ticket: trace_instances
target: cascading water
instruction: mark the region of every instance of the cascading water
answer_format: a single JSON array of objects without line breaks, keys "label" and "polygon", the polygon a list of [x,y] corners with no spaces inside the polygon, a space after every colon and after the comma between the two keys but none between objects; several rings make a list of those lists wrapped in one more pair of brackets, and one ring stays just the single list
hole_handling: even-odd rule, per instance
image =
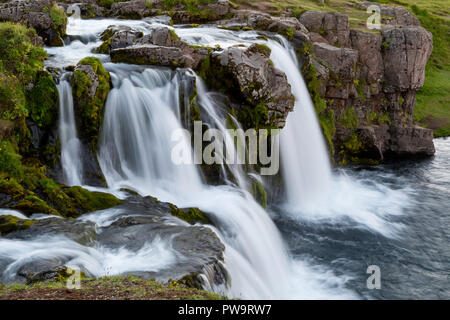
[{"label": "cascading water", "polygon": [[[194,165],[175,165],[171,159],[171,150],[174,144],[171,140],[172,134],[182,128],[180,120],[176,117],[179,109],[178,78],[169,79],[169,71],[150,69],[140,74],[135,72],[122,81],[117,81],[108,98],[106,108],[99,155],[99,161],[109,186],[115,188],[125,187],[133,189],[144,195],[152,195],[163,201],[171,202],[181,207],[197,207],[211,214],[217,222],[217,228],[222,239],[226,243],[225,261],[231,276],[231,286],[227,294],[231,296],[249,298],[271,298],[283,296],[287,289],[288,261],[283,243],[277,229],[262,208],[256,203],[248,192],[228,186],[212,187],[202,183],[200,174]],[[200,90],[201,100],[205,103],[208,98],[205,91]],[[185,138],[186,150],[191,148],[189,139]]]},{"label": "cascading water", "polygon": [[80,151],[81,145],[77,135],[76,125],[75,121],[73,99],[71,85],[68,81],[63,79],[57,87],[59,92],[59,107],[60,111],[59,122],[59,131],[61,147],[61,159],[64,175],[65,183],[72,186],[77,185],[82,185],[83,182],[82,177],[82,164],[80,160]]},{"label": "cascading water", "polygon": [[285,73],[290,84],[296,100],[294,111],[288,116],[285,128],[281,132],[280,142],[282,158],[283,179],[287,196],[288,206],[302,206],[306,203],[317,202],[319,197],[329,192],[332,177],[328,154],[319,124],[315,113],[315,109],[302,76],[294,50],[284,37],[278,37],[281,44],[273,40],[268,44],[272,50],[271,58],[275,66]]},{"label": "cascading water", "polygon": [[[133,189],[143,195],[150,195],[184,208],[198,207],[209,214],[215,225],[214,230],[225,245],[225,264],[230,277],[227,289],[209,282],[205,287],[232,297],[253,298],[358,298],[356,294],[345,288],[348,276],[336,276],[329,268],[302,256],[289,257],[279,232],[267,213],[253,198],[247,190],[247,176],[240,166],[228,165],[222,167],[223,173],[231,173],[232,178],[225,175],[225,186],[211,186],[203,181],[199,169],[194,165],[175,165],[171,158],[174,143],[173,133],[183,129],[182,111],[186,106],[180,105],[181,71],[106,63],[105,67],[111,72],[113,87],[106,104],[98,159],[110,191],[114,193],[121,188]],[[280,214],[293,211],[296,218],[312,217],[338,224],[350,217],[360,226],[390,236],[395,233],[386,227],[384,217],[402,211],[399,204],[408,201],[402,192],[379,184],[369,188],[361,183],[352,182],[344,175],[332,176],[325,146],[310,98],[298,67],[298,63],[292,48],[284,38],[268,41],[275,66],[286,73],[296,99],[295,111],[289,115],[286,127],[281,134],[281,154],[283,174],[288,198],[288,209]],[[17,262],[11,265],[7,277],[12,276],[19,267],[34,259],[60,259],[70,266],[81,266],[95,276],[104,275],[104,268],[112,267],[113,274],[130,271],[145,271],[158,270],[174,263],[178,256],[171,246],[170,238],[148,242],[137,251],[117,250],[82,245],[62,237],[48,237],[31,240],[4,240],[0,247],[10,247],[14,249],[0,251],[0,255]],[[76,134],[71,88],[69,83],[63,79],[58,87],[61,101],[60,131],[62,150],[62,162],[67,184],[82,185],[82,168],[78,166],[80,147]],[[52,55],[49,63],[60,67],[75,63],[91,53],[91,49],[99,45],[98,33],[117,20],[83,22],[67,32],[74,39],[67,47],[47,49]],[[177,28],[175,32],[188,42],[223,47],[238,44],[248,45],[262,41],[256,32],[234,32],[210,27],[200,28]],[[197,78],[197,93],[203,121],[222,132],[227,149],[233,148],[233,142],[226,132],[225,117],[214,94],[208,92],[204,84]],[[85,216],[77,221],[90,220],[98,227],[109,225],[121,217],[121,210],[111,209]],[[120,21],[147,33],[152,23],[140,21]],[[177,144],[183,144],[185,150],[192,151],[189,136],[178,136]],[[27,248],[33,248],[33,257],[26,258]],[[137,210],[128,214],[146,214]],[[240,125],[232,118],[234,128]],[[106,56],[96,55],[105,61]],[[377,207],[374,203],[385,203]]]}]

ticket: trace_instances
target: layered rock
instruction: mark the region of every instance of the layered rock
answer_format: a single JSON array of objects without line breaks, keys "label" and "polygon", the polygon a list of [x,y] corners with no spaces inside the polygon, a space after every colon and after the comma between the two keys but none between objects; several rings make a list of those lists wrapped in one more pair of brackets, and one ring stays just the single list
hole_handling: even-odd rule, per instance
[{"label": "layered rock", "polygon": [[263,45],[255,44],[249,47],[241,46],[234,46],[212,54],[208,70],[204,70],[206,79],[211,86],[222,91],[235,99],[241,105],[237,108],[238,118],[245,127],[254,128],[272,126],[280,128],[284,127],[287,116],[294,106],[295,99],[291,92],[291,88],[284,73],[274,67],[270,60],[271,49]]},{"label": "layered rock", "polygon": [[[309,31],[311,42],[305,46],[301,53],[307,57],[303,70],[316,106],[323,129],[336,160],[341,163],[360,161],[372,163],[393,156],[418,155],[434,155],[433,135],[431,130],[418,127],[413,122],[416,90],[424,85],[425,67],[432,50],[432,35],[418,24],[418,20],[410,13],[403,8],[382,7],[382,14],[385,24],[380,32],[374,32],[349,29],[347,18],[341,14],[311,11],[302,14],[299,20]],[[365,8],[370,4],[366,3],[361,7]]]},{"label": "layered rock", "polygon": [[24,24],[35,29],[47,45],[58,46],[62,46],[63,42],[62,37],[65,35],[67,20],[66,14],[62,9],[58,7],[55,0],[36,0],[32,1],[18,0],[14,0],[0,4],[0,21],[10,21]]},{"label": "layered rock", "polygon": [[[135,35],[127,38],[127,40],[120,42],[123,32],[117,32],[110,38],[111,58],[114,62],[122,62],[147,65],[155,65],[177,67],[182,67],[196,69],[202,61],[206,58],[209,53],[207,48],[191,46],[180,40],[176,34],[167,27],[156,27],[150,34],[139,38]],[[126,47],[120,48],[117,43],[122,43]],[[125,45],[133,43],[133,45]]]}]

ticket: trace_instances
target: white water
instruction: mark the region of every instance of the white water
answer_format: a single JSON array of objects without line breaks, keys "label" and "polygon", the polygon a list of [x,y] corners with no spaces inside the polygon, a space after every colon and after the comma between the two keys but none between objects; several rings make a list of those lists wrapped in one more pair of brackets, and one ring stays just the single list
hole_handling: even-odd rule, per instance
[{"label": "white water", "polygon": [[[171,79],[168,71],[149,69],[142,73],[136,66],[107,65],[111,69],[114,88],[108,97],[99,153],[99,162],[112,193],[123,187],[133,189],[144,195],[151,195],[182,207],[199,207],[210,214],[216,223],[218,235],[226,245],[225,256],[226,267],[231,276],[231,284],[224,293],[231,297],[250,298],[316,298],[333,299],[358,298],[355,294],[345,288],[348,276],[336,276],[331,270],[312,261],[293,261],[289,256],[278,231],[266,212],[257,204],[245,189],[247,177],[240,168],[228,168],[238,183],[215,187],[205,184],[195,166],[176,166],[171,162],[172,132],[182,128],[180,119],[179,78]],[[389,235],[395,233],[386,226],[385,216],[401,211],[399,203],[405,200],[401,191],[394,192],[382,186],[368,188],[351,181],[344,176],[332,177],[323,141],[309,96],[298,68],[296,58],[286,41],[278,42],[270,41],[275,65],[286,73],[297,100],[295,111],[289,116],[286,129],[282,131],[282,163],[287,176],[288,211],[296,218],[341,223],[349,217],[367,228]],[[9,251],[0,253],[22,261],[31,247],[34,258],[53,254],[51,258],[70,256],[69,264],[82,266],[95,275],[106,275],[104,268],[114,270],[114,274],[129,271],[155,270],[171,264],[176,254],[171,254],[169,242],[162,246],[158,243],[151,243],[137,253],[117,249],[113,252],[99,248],[84,247],[69,240],[52,238],[26,242],[1,243],[1,247],[14,246],[15,256]],[[248,44],[261,41],[254,32],[234,32],[212,28],[177,29],[177,34],[191,42],[225,47],[239,43]],[[73,41],[68,47],[53,49],[51,62],[58,65],[74,64],[85,56],[92,55],[89,50],[100,43],[96,40],[85,45],[79,41]],[[213,97],[199,81],[198,90],[202,110],[213,120],[211,125],[223,131],[224,126]],[[95,23],[83,24],[69,30],[69,34],[90,37],[108,24],[136,24],[128,21],[110,21],[94,28]],[[112,209],[83,217],[102,226],[110,225],[120,213]],[[68,161],[62,164],[70,172],[75,172],[76,163]],[[191,148],[186,136],[186,147]],[[380,203],[374,209],[373,201]],[[222,288],[210,288],[220,292]],[[387,204],[388,211],[382,207]],[[139,27],[146,28],[142,23]]]},{"label": "white water", "polygon": [[271,59],[276,67],[285,72],[292,91],[296,99],[296,103],[293,112],[288,116],[285,128],[281,132],[280,142],[282,158],[283,181],[284,181],[288,204],[292,206],[303,205],[308,202],[317,202],[318,197],[329,192],[332,178],[331,167],[323,136],[319,124],[312,101],[302,76],[294,50],[284,38],[280,37],[281,45],[275,41],[270,41],[270,47],[272,51]]},{"label": "white water", "polygon": [[61,236],[43,236],[32,240],[15,240],[0,238],[0,257],[12,261],[5,268],[0,275],[4,282],[7,282],[14,278],[21,267],[25,266],[35,260],[38,260],[52,264],[60,262],[67,266],[76,269],[81,268],[81,270],[92,276],[96,277],[117,275],[135,271],[154,272],[166,268],[176,262],[179,257],[175,250],[172,249],[170,239],[166,240],[162,240],[157,237],[151,242],[147,243],[137,251],[130,251],[124,247],[115,249],[100,247],[90,247],[84,246],[74,241]]},{"label": "white water", "polygon": [[[101,146],[99,154],[99,162],[109,186],[115,189],[125,187],[135,190],[144,195],[152,195],[163,201],[171,202],[181,207],[198,207],[210,213],[218,222],[220,235],[227,246],[225,254],[227,267],[232,277],[231,287],[227,293],[232,296],[248,298],[274,298],[283,295],[287,290],[288,259],[279,233],[266,213],[247,192],[230,186],[212,187],[202,183],[200,173],[194,165],[175,165],[171,159],[171,150],[175,143],[171,139],[172,133],[182,128],[180,119],[176,116],[180,107],[178,95],[178,78],[169,80],[166,71],[148,69],[141,74],[133,73],[129,78],[117,83],[108,98],[101,138]],[[186,148],[190,149],[190,141],[185,139]]]},{"label": "white water", "polygon": [[82,185],[82,174],[83,170],[80,155],[81,145],[77,135],[74,113],[74,106],[71,86],[69,82],[63,79],[58,86],[59,96],[59,107],[60,111],[59,122],[59,131],[61,147],[61,161],[64,173],[65,183],[72,186],[77,185]]}]

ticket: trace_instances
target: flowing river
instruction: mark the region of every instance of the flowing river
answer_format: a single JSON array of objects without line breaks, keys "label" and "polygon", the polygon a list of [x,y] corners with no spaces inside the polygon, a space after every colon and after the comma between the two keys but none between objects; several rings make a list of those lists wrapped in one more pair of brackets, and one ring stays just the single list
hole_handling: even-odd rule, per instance
[{"label": "flowing river", "polygon": [[[281,165],[285,197],[273,202],[266,211],[256,202],[248,191],[249,177],[239,166],[223,166],[221,171],[229,175],[220,185],[213,186],[204,181],[199,168],[193,165],[176,166],[171,160],[172,133],[185,125],[181,115],[182,103],[179,98],[183,76],[195,76],[191,70],[172,71],[164,68],[149,68],[111,63],[108,56],[93,54],[91,50],[100,45],[99,34],[110,25],[127,25],[147,33],[160,22],[153,20],[139,21],[117,20],[71,20],[68,27],[69,42],[63,48],[47,48],[50,55],[48,65],[61,68],[75,64],[84,57],[94,55],[100,58],[111,75],[113,86],[107,100],[98,153],[99,163],[108,185],[107,191],[121,196],[120,188],[132,189],[144,196],[150,195],[183,208],[198,207],[208,213],[215,223],[213,230],[225,245],[224,266],[230,277],[229,284],[219,286],[205,280],[205,288],[233,297],[255,299],[327,299],[450,298],[450,230],[450,139],[435,140],[437,152],[435,157],[415,162],[404,161],[373,167],[358,166],[332,170],[311,100],[302,77],[294,51],[284,37],[272,36],[265,42],[254,32],[235,32],[212,27],[190,28],[175,25],[174,31],[188,43],[225,47],[237,44],[265,43],[271,48],[274,65],[286,73],[297,103],[281,133]],[[66,257],[66,265],[82,267],[94,276],[132,272],[156,272],[170,266],[179,258],[169,239],[161,236],[134,250],[124,247],[118,250],[82,245],[63,238],[15,239],[0,239],[0,257],[7,257],[3,279],[13,279],[22,264],[31,259]],[[60,92],[60,130],[64,176],[68,185],[86,185],[80,163],[80,145],[75,126],[70,84],[63,76],[58,87]],[[202,119],[225,134],[227,148],[234,148],[226,135],[226,122],[214,95],[200,79],[196,77]],[[95,222],[98,227],[110,225],[118,213],[115,208],[78,218]],[[372,265],[379,266],[381,273],[381,290],[367,289],[367,268]],[[189,140],[185,139],[186,148],[190,148]]]}]

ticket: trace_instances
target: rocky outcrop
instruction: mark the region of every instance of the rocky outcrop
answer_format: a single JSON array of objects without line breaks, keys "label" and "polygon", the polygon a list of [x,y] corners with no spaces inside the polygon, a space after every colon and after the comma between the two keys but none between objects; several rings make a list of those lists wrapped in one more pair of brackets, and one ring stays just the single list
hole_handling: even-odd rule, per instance
[{"label": "rocky outcrop", "polygon": [[47,45],[56,46],[62,46],[63,44],[62,38],[65,34],[67,21],[65,11],[58,7],[55,0],[36,0],[32,1],[16,0],[5,3],[0,3],[0,21],[10,21],[24,24],[35,29]]},{"label": "rocky outcrop", "polygon": [[309,40],[308,31],[296,18],[290,17],[274,17],[267,14],[262,13],[258,12],[253,12],[249,14],[244,15],[248,17],[246,21],[249,27],[258,30],[273,32],[281,34],[286,36],[289,40],[298,39],[305,41]]},{"label": "rocky outcrop", "polygon": [[111,50],[123,48],[134,45],[138,40],[144,36],[143,32],[138,31],[131,28],[127,26],[110,26],[101,34],[100,38],[104,41],[101,46],[97,50],[97,52],[107,54],[109,54]]},{"label": "rocky outcrop", "polygon": [[[271,49],[263,45],[255,44],[249,47],[241,46],[234,46],[219,52],[212,53],[209,69],[205,71],[205,76],[208,82],[212,87],[226,92],[229,96],[239,100],[240,107],[236,110],[238,114],[239,119],[245,127],[254,128],[272,126],[283,128],[288,114],[288,113],[293,110],[295,99],[291,92],[291,88],[284,73],[274,67],[270,60]],[[243,106],[250,105],[250,108]]]},{"label": "rocky outcrop", "polygon": [[380,12],[382,20],[381,23],[385,25],[404,26],[420,26],[420,22],[412,13],[405,9],[401,7],[391,6],[381,6],[377,3],[367,1],[357,4],[358,7],[365,10],[372,5],[376,5],[380,7]]},{"label": "rocky outcrop", "polygon": [[[7,274],[0,273],[0,282],[30,282],[46,280],[58,280],[58,275],[64,266],[80,254],[93,254],[90,259],[97,260],[105,252],[128,251],[138,257],[140,251],[144,250],[154,243],[167,254],[175,256],[165,265],[152,271],[145,268],[125,272],[147,279],[154,278],[159,281],[166,282],[170,279],[178,280],[187,286],[201,288],[205,284],[204,279],[208,279],[209,284],[220,285],[226,285],[228,277],[223,265],[225,247],[215,233],[211,229],[199,224],[191,225],[181,221],[173,216],[173,211],[183,210],[168,203],[164,203],[150,197],[144,198],[132,193],[125,204],[119,206],[108,212],[98,212],[73,220],[58,218],[51,218],[40,220],[30,220],[20,221],[20,225],[11,232],[10,228],[4,227],[9,231],[5,238],[26,241],[36,239],[43,235],[59,244],[60,249],[69,248],[64,254],[41,257],[38,252],[30,259],[19,262],[13,273]],[[9,260],[7,256],[1,256],[0,261],[3,270],[14,261]],[[88,268],[82,268],[82,272],[88,277],[95,277]],[[3,225],[3,221],[0,215],[0,233]]]},{"label": "rocky outcrop", "polygon": [[[167,27],[157,27],[148,35],[144,36],[132,41],[133,45],[122,48],[113,48],[119,44],[128,44],[128,40],[136,39],[136,35],[128,37],[126,41],[116,41],[122,36],[123,32],[116,33],[110,40],[111,53],[111,59],[115,62],[122,62],[146,65],[155,65],[175,67],[182,67],[196,69],[209,53],[208,48],[190,46],[186,43],[180,40],[176,34]],[[127,30],[127,35],[131,32]]]},{"label": "rocky outcrop", "polygon": [[317,34],[326,39],[329,44],[344,47],[349,47],[350,41],[349,37],[350,33],[348,18],[346,15],[335,12],[328,12],[308,11],[301,15],[299,19],[300,23],[304,25],[310,32],[316,35]]},{"label": "rocky outcrop", "polygon": [[[432,131],[416,126],[413,122],[413,117],[415,102],[415,92],[424,85],[425,67],[432,50],[432,35],[418,24],[418,20],[405,9],[393,7],[382,7],[382,12],[384,26],[380,32],[350,30],[347,17],[343,14],[311,11],[302,14],[298,20],[310,31],[308,35],[311,40],[300,52],[302,56],[306,57],[303,71],[318,112],[331,152],[338,163],[382,161],[387,157],[411,155],[434,155],[433,136]],[[365,9],[371,3],[365,3],[360,6]]]},{"label": "rocky outcrop", "polygon": [[99,133],[102,122],[104,108],[107,96],[110,90],[110,75],[104,68],[101,62],[96,58],[89,57],[84,59],[78,63],[73,73],[73,80],[72,85],[74,101],[74,109],[80,133],[81,138],[88,143],[93,151],[97,150],[98,138]]}]

